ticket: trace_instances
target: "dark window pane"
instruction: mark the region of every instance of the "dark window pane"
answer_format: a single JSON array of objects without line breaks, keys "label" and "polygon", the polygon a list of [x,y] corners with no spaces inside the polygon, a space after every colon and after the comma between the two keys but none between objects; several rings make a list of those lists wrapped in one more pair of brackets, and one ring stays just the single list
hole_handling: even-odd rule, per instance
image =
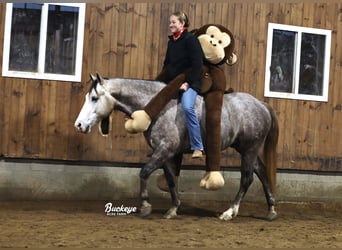
[{"label": "dark window pane", "polygon": [[300,65],[299,91],[300,94],[318,95],[322,95],[323,91],[323,76],[325,53],[325,36],[315,34],[303,33],[302,36],[301,48]]},{"label": "dark window pane", "polygon": [[13,4],[11,36],[10,57],[9,60],[9,70],[20,71],[37,72],[38,59],[39,49],[40,27],[41,18],[41,14],[42,4],[13,3]]},{"label": "dark window pane", "polygon": [[75,75],[75,67],[76,53],[77,39],[78,17],[79,8],[75,7],[71,7],[54,5],[49,5],[48,24],[45,65],[45,72],[48,73]]},{"label": "dark window pane", "polygon": [[270,91],[278,92],[282,92],[293,93],[293,81],[294,61],[295,41],[297,33],[288,31],[278,30],[275,29],[273,32],[272,53],[270,72]]}]

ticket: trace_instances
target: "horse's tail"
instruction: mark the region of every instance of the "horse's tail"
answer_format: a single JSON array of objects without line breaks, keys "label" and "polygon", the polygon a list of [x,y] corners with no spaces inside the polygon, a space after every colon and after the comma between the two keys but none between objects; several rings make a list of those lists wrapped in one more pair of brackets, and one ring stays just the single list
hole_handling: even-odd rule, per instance
[{"label": "horse's tail", "polygon": [[274,111],[271,106],[266,103],[265,104],[265,105],[269,111],[272,119],[272,122],[271,127],[266,138],[264,146],[264,158],[266,170],[266,174],[272,191],[274,192],[275,190],[276,181],[277,163],[277,146],[279,134],[279,127],[277,118]]}]

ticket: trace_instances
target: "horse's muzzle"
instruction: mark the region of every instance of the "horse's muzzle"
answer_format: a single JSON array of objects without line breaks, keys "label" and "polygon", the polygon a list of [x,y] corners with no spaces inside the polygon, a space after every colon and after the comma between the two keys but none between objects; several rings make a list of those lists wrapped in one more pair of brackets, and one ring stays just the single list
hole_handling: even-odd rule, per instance
[{"label": "horse's muzzle", "polygon": [[76,129],[80,132],[85,133],[90,133],[91,130],[89,124],[88,126],[84,126],[81,122],[75,122],[75,125],[74,125]]}]

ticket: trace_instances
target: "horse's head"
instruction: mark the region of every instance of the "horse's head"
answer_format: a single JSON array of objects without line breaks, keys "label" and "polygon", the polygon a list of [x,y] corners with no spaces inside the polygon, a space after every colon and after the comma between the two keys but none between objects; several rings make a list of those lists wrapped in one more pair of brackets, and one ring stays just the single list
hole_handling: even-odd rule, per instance
[{"label": "horse's head", "polygon": [[115,104],[115,100],[113,96],[108,92],[104,86],[104,80],[97,72],[96,76],[90,74],[91,82],[91,86],[88,92],[85,97],[85,101],[81,110],[76,120],[74,125],[79,132],[85,133],[89,133],[92,127],[96,124],[103,119],[107,119],[110,115],[113,110]]}]

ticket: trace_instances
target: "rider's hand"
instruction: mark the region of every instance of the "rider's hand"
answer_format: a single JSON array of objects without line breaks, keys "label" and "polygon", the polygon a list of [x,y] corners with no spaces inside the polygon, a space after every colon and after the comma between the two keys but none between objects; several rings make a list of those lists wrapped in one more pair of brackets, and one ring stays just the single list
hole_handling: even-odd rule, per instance
[{"label": "rider's hand", "polygon": [[180,86],[180,90],[183,91],[187,91],[189,87],[189,84],[186,82],[185,82]]}]

